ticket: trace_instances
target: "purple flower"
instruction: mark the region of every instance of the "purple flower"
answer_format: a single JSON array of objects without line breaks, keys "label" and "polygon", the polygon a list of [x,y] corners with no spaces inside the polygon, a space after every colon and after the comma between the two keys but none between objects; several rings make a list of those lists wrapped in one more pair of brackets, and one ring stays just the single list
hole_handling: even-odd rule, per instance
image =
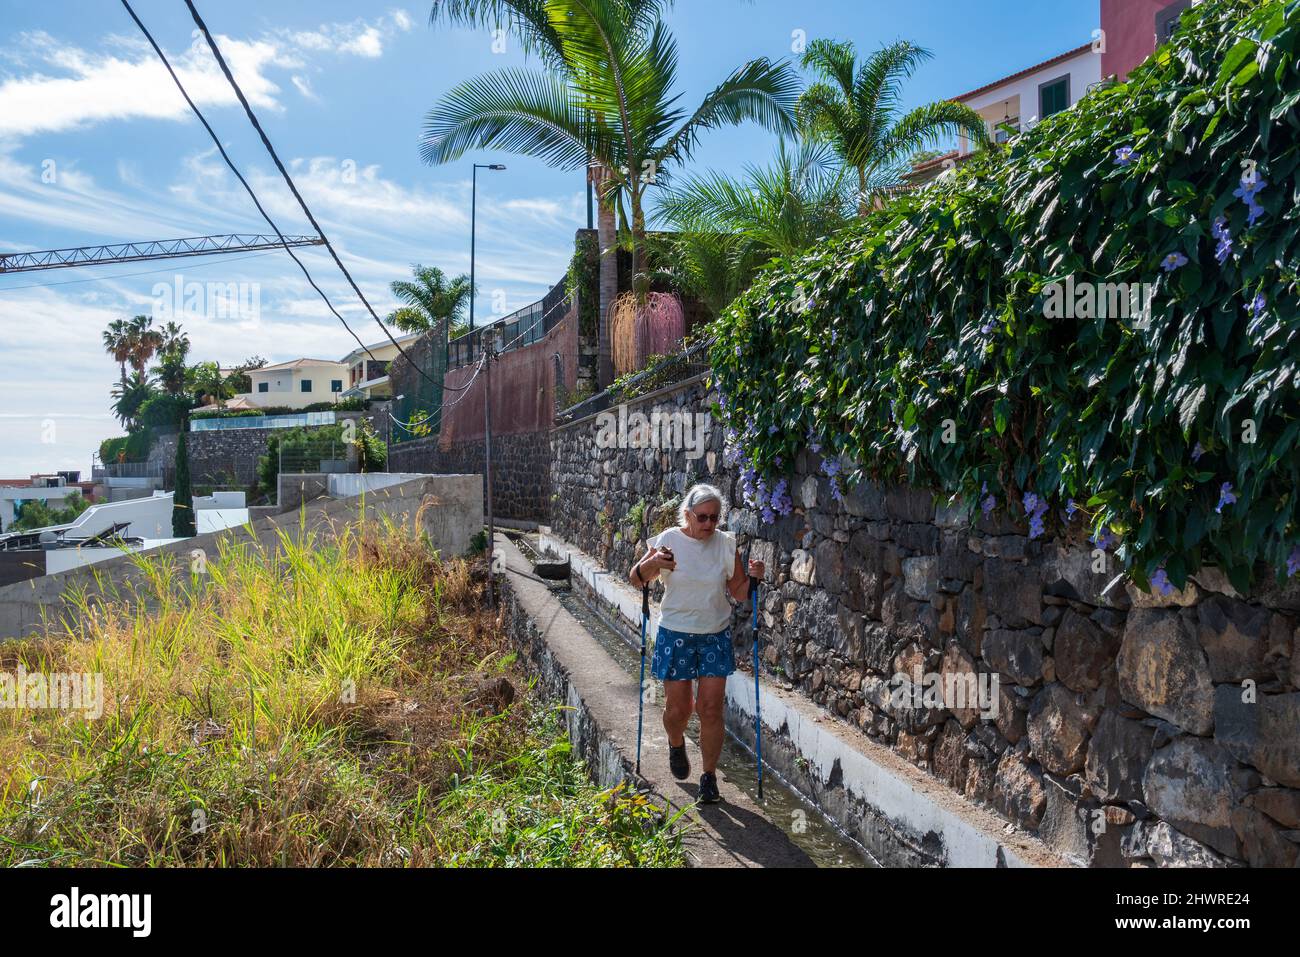
[{"label": "purple flower", "polygon": [[1096,547],[1105,550],[1110,548],[1119,542],[1119,538],[1113,534],[1108,525],[1103,527],[1100,533],[1089,538],[1088,541]]},{"label": "purple flower", "polygon": [[1212,228],[1212,234],[1215,239],[1220,241],[1231,238],[1231,233],[1227,226],[1227,221],[1226,217],[1221,215],[1215,219]]},{"label": "purple flower", "polygon": [[1230,231],[1227,227],[1225,217],[1221,216],[1216,219],[1212,228],[1212,233],[1217,242],[1215,253],[1216,260],[1222,266],[1232,252],[1234,241]]},{"label": "purple flower", "polygon": [[1191,456],[1193,463],[1197,463],[1204,454],[1204,450],[1201,443],[1197,442],[1192,451]]},{"label": "purple flower", "polygon": [[821,464],[821,469],[824,474],[833,479],[841,470],[840,463],[834,459],[824,459]]},{"label": "purple flower", "polygon": [[1232,194],[1249,205],[1254,205],[1254,197],[1268,185],[1267,181],[1249,173],[1243,173],[1240,182],[1240,187]]},{"label": "purple flower", "polygon": [[992,494],[988,494],[987,482],[983,482],[980,493],[986,496],[981,502],[981,506],[983,513],[986,517],[993,511],[996,506],[997,500]]},{"label": "purple flower", "polygon": [[1222,484],[1220,491],[1220,497],[1215,512],[1221,514],[1224,507],[1236,503],[1238,499],[1232,490],[1232,483],[1226,482]]},{"label": "purple flower", "polygon": [[779,455],[774,457],[774,464],[776,468],[783,468],[783,458]]},{"label": "purple flower", "polygon": [[777,483],[772,493],[771,506],[780,515],[789,515],[793,509],[793,504],[788,491],[788,481],[782,477]]},{"label": "purple flower", "polygon": [[1073,498],[1068,498],[1066,509],[1066,516],[1071,519],[1078,510],[1078,506],[1074,502]]},{"label": "purple flower", "polygon": [[775,520],[776,516],[770,507],[764,506],[761,511],[762,519],[765,524],[772,524]]},{"label": "purple flower", "polygon": [[832,345],[836,344],[838,333],[836,329],[832,331],[831,341]]},{"label": "purple flower", "polygon": [[1129,146],[1125,146],[1115,150],[1115,155],[1114,164],[1123,167],[1127,167],[1132,164],[1136,156],[1135,150]]},{"label": "purple flower", "polygon": [[1246,311],[1250,312],[1253,318],[1257,318],[1264,313],[1267,306],[1267,301],[1265,296],[1261,293],[1257,293],[1250,303],[1245,307]]},{"label": "purple flower", "polygon": [[777,430],[777,425],[773,424],[768,427],[768,435],[775,434]]},{"label": "purple flower", "polygon": [[1180,268],[1188,263],[1188,257],[1180,252],[1173,252],[1164,257],[1161,263],[1161,268],[1167,272],[1172,272]]},{"label": "purple flower", "polygon": [[990,335],[994,330],[994,323],[990,321],[982,325],[979,330],[982,335]]},{"label": "purple flower", "polygon": [[1171,596],[1175,590],[1174,586],[1169,580],[1164,567],[1158,569],[1151,578],[1150,582],[1153,588],[1165,597]]},{"label": "purple flower", "polygon": [[844,497],[837,478],[832,476],[829,481],[832,498],[837,502],[842,502]]},{"label": "purple flower", "polygon": [[1030,538],[1034,539],[1044,534],[1044,516],[1049,507],[1047,501],[1031,491],[1025,494],[1023,502],[1026,513],[1030,518]]},{"label": "purple flower", "polygon": [[1287,559],[1287,572],[1288,578],[1293,576],[1300,571],[1300,546],[1296,546]]},{"label": "purple flower", "polygon": [[738,343],[734,349],[736,357],[741,357],[742,353],[741,347]]},{"label": "purple flower", "polygon": [[719,409],[725,410],[727,406],[727,397],[725,393],[719,393]]}]

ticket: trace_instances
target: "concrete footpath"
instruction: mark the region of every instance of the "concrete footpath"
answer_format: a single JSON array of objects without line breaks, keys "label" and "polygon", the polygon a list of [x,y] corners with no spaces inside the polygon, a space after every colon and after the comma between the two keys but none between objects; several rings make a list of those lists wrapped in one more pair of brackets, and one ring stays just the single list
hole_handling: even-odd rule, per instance
[{"label": "concrete footpath", "polygon": [[[567,706],[566,717],[574,747],[587,761],[598,784],[604,787],[634,781],[638,706],[637,678],[626,673],[544,583],[532,577],[532,565],[509,539],[499,533],[494,540],[500,570],[504,571],[503,603],[509,632],[528,657],[544,693]],[[815,863],[739,788],[730,785],[721,769],[717,774],[724,801],[713,805],[695,805],[700,770],[697,742],[689,741],[693,775],[681,783],[672,777],[668,767],[668,746],[659,704],[646,701],[642,745],[642,783],[653,799],[670,813],[685,809],[685,848],[692,867],[813,867]]]}]

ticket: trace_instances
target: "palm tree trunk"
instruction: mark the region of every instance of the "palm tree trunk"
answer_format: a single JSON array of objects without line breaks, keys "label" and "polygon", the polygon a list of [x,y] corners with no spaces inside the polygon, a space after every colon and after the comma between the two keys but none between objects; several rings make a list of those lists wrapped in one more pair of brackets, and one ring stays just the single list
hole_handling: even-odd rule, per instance
[{"label": "palm tree trunk", "polygon": [[599,292],[598,343],[598,360],[597,379],[599,388],[607,388],[614,380],[612,356],[612,308],[618,294],[617,233],[615,211],[611,200],[606,197],[604,186],[608,183],[610,172],[603,168],[593,168],[592,175],[595,182],[598,202]]},{"label": "palm tree trunk", "polygon": [[866,179],[865,167],[858,167],[859,185],[858,202],[858,213],[859,217],[866,217],[868,213],[867,180]]},{"label": "palm tree trunk", "polygon": [[633,271],[632,285],[637,297],[638,308],[645,304],[650,285],[646,243],[646,227],[639,189],[634,188],[631,195],[632,213]]}]

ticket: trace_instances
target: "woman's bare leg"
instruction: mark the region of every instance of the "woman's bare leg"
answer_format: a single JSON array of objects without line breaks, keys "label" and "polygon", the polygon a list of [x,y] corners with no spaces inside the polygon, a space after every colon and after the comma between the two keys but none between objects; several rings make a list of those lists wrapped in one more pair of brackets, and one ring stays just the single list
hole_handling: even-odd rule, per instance
[{"label": "woman's bare leg", "polygon": [[662,720],[670,745],[675,747],[684,743],[684,735],[693,709],[692,688],[692,680],[664,680],[665,704]]},{"label": "woman's bare leg", "polygon": [[724,729],[725,677],[700,677],[699,682],[696,709],[700,719],[700,745],[703,768],[704,772],[715,772],[723,744]]}]

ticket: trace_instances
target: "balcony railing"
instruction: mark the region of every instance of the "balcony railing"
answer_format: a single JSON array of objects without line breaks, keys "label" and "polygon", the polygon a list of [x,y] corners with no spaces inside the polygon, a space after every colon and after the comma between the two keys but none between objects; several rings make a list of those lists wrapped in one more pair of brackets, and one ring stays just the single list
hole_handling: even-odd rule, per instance
[{"label": "balcony railing", "polygon": [[563,307],[568,300],[567,277],[556,284],[544,298],[491,323],[451,340],[448,345],[448,368],[456,368],[472,364],[482,358],[484,337],[495,338],[499,345],[504,345],[503,351],[509,351],[532,344],[544,337],[568,312]]},{"label": "balcony railing", "polygon": [[97,480],[108,478],[161,478],[163,474],[161,465],[142,462],[112,463],[93,466],[92,471],[92,479]]},{"label": "balcony railing", "polygon": [[266,416],[236,416],[220,418],[191,418],[190,423],[190,432],[250,429],[274,429],[332,425],[336,423],[336,413],[332,411]]}]

